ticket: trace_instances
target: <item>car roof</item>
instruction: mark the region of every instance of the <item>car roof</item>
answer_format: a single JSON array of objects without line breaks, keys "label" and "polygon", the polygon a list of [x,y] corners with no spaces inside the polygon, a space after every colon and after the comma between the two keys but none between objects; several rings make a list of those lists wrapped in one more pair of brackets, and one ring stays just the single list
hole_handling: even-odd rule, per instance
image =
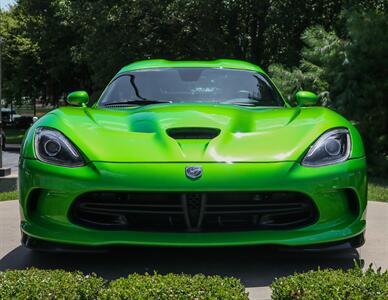
[{"label": "car roof", "polygon": [[126,72],[144,69],[159,68],[218,68],[247,70],[252,71],[256,71],[260,73],[265,74],[265,72],[259,67],[251,63],[239,60],[229,59],[222,59],[207,61],[173,61],[162,59],[152,59],[148,60],[144,60],[135,62],[123,67],[118,73],[118,74]]}]

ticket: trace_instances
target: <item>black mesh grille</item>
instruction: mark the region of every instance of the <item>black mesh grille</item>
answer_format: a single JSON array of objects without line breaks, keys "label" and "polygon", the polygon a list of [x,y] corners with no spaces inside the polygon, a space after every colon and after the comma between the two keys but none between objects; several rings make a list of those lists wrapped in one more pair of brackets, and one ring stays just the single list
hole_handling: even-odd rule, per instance
[{"label": "black mesh grille", "polygon": [[69,216],[72,222],[87,227],[105,229],[145,231],[196,232],[259,230],[292,229],[312,224],[317,221],[318,214],[317,210],[311,199],[302,193],[290,192],[270,192],[266,193],[240,192],[172,193],[138,192],[95,192],[84,194],[77,198],[70,210]]}]

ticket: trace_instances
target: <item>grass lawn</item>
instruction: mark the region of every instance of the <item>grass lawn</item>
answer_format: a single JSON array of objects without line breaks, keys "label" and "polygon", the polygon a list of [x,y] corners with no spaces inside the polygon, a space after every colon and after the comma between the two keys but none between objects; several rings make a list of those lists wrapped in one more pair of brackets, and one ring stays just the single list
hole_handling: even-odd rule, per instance
[{"label": "grass lawn", "polygon": [[371,200],[377,201],[388,202],[388,179],[384,178],[369,178],[368,193],[368,199]]},{"label": "grass lawn", "polygon": [[9,144],[20,144],[23,138],[26,129],[7,128],[5,128],[4,131],[5,131],[6,139],[6,143]]},{"label": "grass lawn", "polygon": [[0,195],[0,201],[13,200],[19,199],[18,198],[19,196],[17,191],[13,191],[11,192],[1,192]]}]

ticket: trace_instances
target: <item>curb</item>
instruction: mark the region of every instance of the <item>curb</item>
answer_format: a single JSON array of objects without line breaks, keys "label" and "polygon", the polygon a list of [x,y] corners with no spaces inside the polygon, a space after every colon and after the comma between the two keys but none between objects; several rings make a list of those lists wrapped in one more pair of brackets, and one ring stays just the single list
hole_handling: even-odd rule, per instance
[{"label": "curb", "polygon": [[17,186],[18,176],[13,174],[11,174],[11,175],[3,177],[0,177],[0,192],[8,192],[17,190]]}]

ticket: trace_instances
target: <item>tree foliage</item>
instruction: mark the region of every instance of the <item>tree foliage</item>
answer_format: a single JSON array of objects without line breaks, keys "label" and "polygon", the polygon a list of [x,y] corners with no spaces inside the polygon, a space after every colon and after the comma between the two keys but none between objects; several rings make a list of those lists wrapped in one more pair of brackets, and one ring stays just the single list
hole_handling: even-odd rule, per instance
[{"label": "tree foliage", "polygon": [[280,64],[273,64],[268,68],[273,77],[280,87],[286,97],[292,99],[296,91],[303,90],[310,90],[315,92],[321,96],[322,104],[328,106],[332,105],[330,91],[331,87],[330,82],[336,82],[341,79],[342,74],[337,72],[338,67],[343,68],[348,62],[345,50],[346,45],[346,41],[341,40],[333,31],[329,32],[325,30],[322,26],[319,25],[307,28],[301,36],[304,46],[301,51],[301,59],[299,65],[290,69]]},{"label": "tree foliage", "polygon": [[2,52],[3,97],[10,100],[19,99],[23,97],[37,97],[40,83],[36,76],[36,72],[42,64],[38,53],[39,49],[38,45],[31,39],[26,30],[29,17],[21,14],[14,9],[10,12],[0,12],[0,35],[2,38],[1,52]]}]

